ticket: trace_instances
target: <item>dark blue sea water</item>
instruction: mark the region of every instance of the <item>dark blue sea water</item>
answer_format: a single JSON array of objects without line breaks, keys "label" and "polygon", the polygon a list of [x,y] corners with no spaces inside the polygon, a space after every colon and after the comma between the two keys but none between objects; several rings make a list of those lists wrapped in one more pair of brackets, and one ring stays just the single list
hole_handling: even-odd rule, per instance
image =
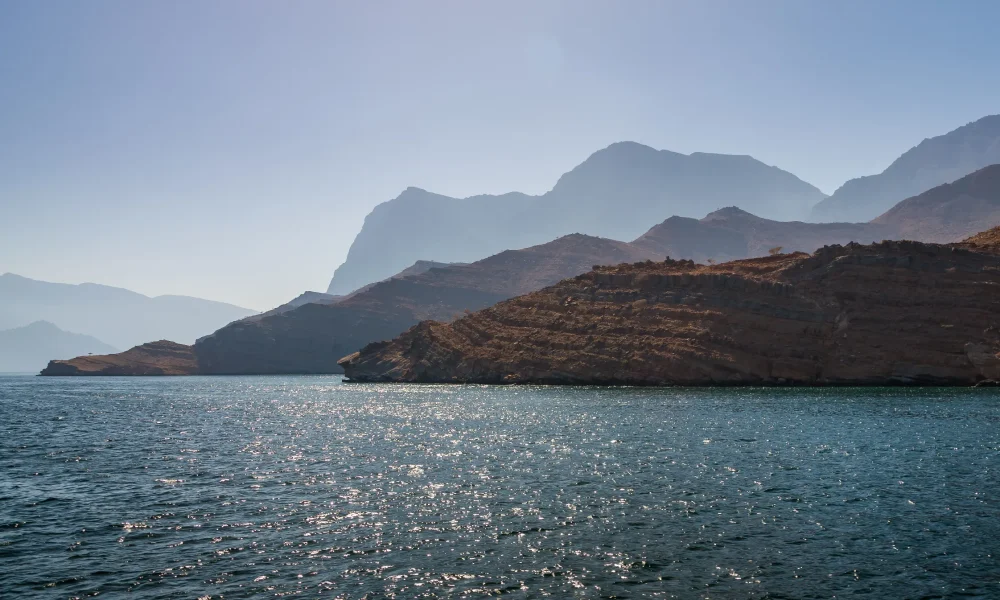
[{"label": "dark blue sea water", "polygon": [[244,598],[251,597],[412,598],[509,596],[516,598],[914,598],[1000,598],[1000,392],[968,389],[627,389],[465,386],[344,385],[335,377],[85,379],[0,377],[0,598]]}]

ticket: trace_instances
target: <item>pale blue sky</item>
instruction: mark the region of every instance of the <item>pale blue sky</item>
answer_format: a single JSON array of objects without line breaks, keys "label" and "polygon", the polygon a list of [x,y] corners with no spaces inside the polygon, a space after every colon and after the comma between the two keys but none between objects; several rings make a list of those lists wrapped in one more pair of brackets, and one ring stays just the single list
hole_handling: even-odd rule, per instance
[{"label": "pale blue sky", "polygon": [[371,208],[411,185],[450,195],[512,191],[543,193],[564,172],[601,147],[626,138],[670,150],[750,154],[831,192],[847,178],[877,172],[920,140],[1000,110],[999,3],[991,1],[608,1],[399,2],[117,1],[0,0],[0,270],[53,281],[106,283],[153,295],[171,293],[199,296],[266,310],[306,289],[323,290]]}]

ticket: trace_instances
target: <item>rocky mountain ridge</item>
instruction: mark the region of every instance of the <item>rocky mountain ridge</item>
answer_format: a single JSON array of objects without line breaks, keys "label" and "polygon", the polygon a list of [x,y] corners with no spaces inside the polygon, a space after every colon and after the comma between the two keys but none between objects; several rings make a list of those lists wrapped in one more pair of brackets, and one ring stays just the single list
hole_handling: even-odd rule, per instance
[{"label": "rocky mountain ridge", "polygon": [[794,253],[706,266],[687,261],[646,262],[599,268],[540,291],[509,300],[449,323],[424,321],[392,341],[374,343],[339,361],[352,381],[669,385],[969,385],[1000,378],[1000,257],[995,253],[960,247],[906,241],[826,246],[812,254]]},{"label": "rocky mountain ridge", "polygon": [[980,169],[953,182],[944,184],[902,201],[872,221],[872,225],[885,227],[897,239],[914,239],[931,242],[946,243],[969,236],[987,226],[1000,225],[1000,164],[994,164]]},{"label": "rocky mountain ridge", "polygon": [[848,181],[829,197],[819,202],[812,211],[810,220],[820,222],[843,221],[867,221],[880,215],[902,200],[918,195],[934,187],[954,181],[987,166],[1000,163],[1000,115],[990,115],[969,123],[946,134],[927,139],[903,154],[880,174],[861,177]]},{"label": "rocky mountain ridge", "polygon": [[[936,191],[929,192],[930,203],[919,197],[906,201],[916,206],[870,224],[781,222],[764,219],[734,207],[720,209],[699,220],[680,217],[669,218],[630,243],[576,234],[522,250],[506,251],[468,265],[438,266],[434,263],[418,263],[403,273],[345,296],[305,295],[279,309],[234,322],[198,340],[195,349],[200,373],[258,374],[273,373],[340,373],[337,359],[371,342],[390,339],[423,320],[451,321],[468,311],[475,311],[511,297],[534,291],[590,269],[594,265],[651,260],[658,261],[667,256],[704,262],[719,262],[763,255],[771,251],[813,251],[822,246],[855,242],[867,243],[893,237],[907,223],[909,233],[941,235],[942,227],[935,217],[934,202],[945,205],[959,197],[967,182],[961,181],[941,188],[953,196]],[[995,199],[1000,197],[1000,186],[973,185]],[[952,233],[974,226],[965,218],[951,222]],[[991,224],[1000,222],[1000,214],[979,211],[982,221]],[[905,216],[913,212],[927,216],[927,221],[913,221]],[[973,179],[981,182],[994,180],[977,174]]]},{"label": "rocky mountain ridge", "polygon": [[265,373],[340,373],[337,359],[373,340],[391,338],[423,319],[451,320],[469,310],[477,310],[507,298],[534,290],[590,268],[595,263],[631,261],[649,257],[646,253],[621,242],[580,235],[569,235],[539,246],[503,252],[471,264],[429,268],[423,272],[391,278],[368,287],[332,304],[308,304],[280,314],[235,322],[198,341],[195,346],[201,372],[234,374]]},{"label": "rocky mountain ridge", "polygon": [[327,292],[342,295],[372,281],[389,277],[419,257],[451,262],[467,262],[508,249],[533,246],[573,232],[626,241],[642,234],[645,227],[672,214],[693,218],[737,201],[744,209],[768,218],[804,218],[813,204],[825,197],[819,190],[791,174],[746,156],[699,153],[688,155],[652,148],[633,142],[620,142],[598,151],[569,172],[561,176],[551,191],[539,196],[511,193],[498,196],[482,195],[459,200],[412,187],[372,210],[350,248],[346,261],[336,271]]}]

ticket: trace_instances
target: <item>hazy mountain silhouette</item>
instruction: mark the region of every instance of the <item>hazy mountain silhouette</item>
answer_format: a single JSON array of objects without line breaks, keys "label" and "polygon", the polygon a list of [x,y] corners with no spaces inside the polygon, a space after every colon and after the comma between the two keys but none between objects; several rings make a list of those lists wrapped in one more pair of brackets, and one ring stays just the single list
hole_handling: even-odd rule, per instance
[{"label": "hazy mountain silhouette", "polygon": [[825,245],[875,241],[891,236],[889,227],[877,224],[819,224],[768,220],[734,207],[719,209],[700,219],[672,217],[648,230],[631,243],[580,234],[568,234],[546,243],[518,250],[507,250],[473,263],[433,268],[419,274],[389,278],[333,302],[309,303],[281,313],[255,316],[231,324],[197,341],[195,348],[201,373],[253,374],[258,373],[322,373],[341,372],[335,361],[371,342],[390,339],[423,320],[451,321],[468,310],[475,311],[512,297],[535,291],[591,269],[593,265],[608,265],[666,258],[722,261],[768,254],[769,250],[780,245],[785,252],[802,251],[811,252]]},{"label": "hazy mountain silhouette", "polygon": [[783,252],[812,252],[825,245],[846,244],[850,242],[869,243],[893,237],[894,229],[886,225],[863,223],[807,223],[799,221],[786,222],[764,219],[736,207],[728,207],[713,212],[699,220],[673,216],[631,243],[635,246],[665,256],[702,262],[712,260],[720,262],[767,255],[771,249],[780,247]]},{"label": "hazy mountain silhouette", "polygon": [[[348,294],[338,295],[310,291],[306,291],[290,301],[270,310],[248,317],[242,320],[257,320],[277,314],[284,313],[307,304],[334,304],[369,289],[380,282],[376,282],[364,286]],[[439,268],[464,265],[466,263],[446,263],[424,260],[418,260],[414,264],[394,275],[390,279],[422,274],[433,268]]]},{"label": "hazy mountain silhouette", "polygon": [[[566,235],[546,243],[519,250],[508,250],[467,265],[450,265],[425,269],[425,262],[403,274],[369,285],[349,295],[336,297],[309,292],[281,308],[234,322],[198,340],[190,356],[196,356],[198,374],[332,373],[341,371],[335,361],[371,342],[390,339],[423,320],[449,321],[469,310],[478,310],[508,298],[534,291],[589,270],[591,266],[673,258],[708,262],[761,256],[778,247],[784,252],[812,252],[821,247],[896,238],[907,218],[870,223],[829,223],[781,222],[762,218],[733,206],[714,211],[701,219],[672,216],[629,243],[579,234]],[[912,204],[914,220],[926,224],[922,229],[910,226],[909,230],[941,233],[940,214],[965,197],[984,205],[993,185],[992,175],[1000,175],[1000,170],[987,169],[973,178],[940,188],[951,193],[930,194],[901,203],[902,208]],[[120,355],[107,359],[123,374],[146,374],[151,366]],[[69,367],[52,370],[51,374],[84,374],[94,371],[93,359],[73,362],[78,373]],[[977,231],[1000,222],[1000,214],[981,212],[981,220],[970,227]],[[964,236],[959,234],[946,241],[958,241]]]},{"label": "hazy mountain silhouette", "polygon": [[898,238],[942,243],[953,242],[993,226],[1000,225],[1000,163],[979,170],[956,181],[936,187],[916,196],[906,199],[872,221],[872,223],[886,226],[892,229]]},{"label": "hazy mountain silhouette", "polygon": [[469,262],[507,249],[533,246],[573,232],[615,239],[631,239],[642,234],[649,225],[672,215],[695,217],[715,209],[734,204],[763,217],[782,219],[804,218],[811,207],[825,196],[818,189],[789,173],[746,156],[699,153],[688,155],[654,149],[634,142],[619,142],[599,151],[559,179],[551,191],[538,197],[514,192],[498,196],[486,195],[457,199],[410,187],[395,199],[378,205],[367,217],[343,264],[338,268],[328,289],[329,294],[344,294],[398,272],[419,257],[449,262]]},{"label": "hazy mountain silhouette", "polygon": [[46,366],[50,359],[65,359],[88,354],[104,354],[118,352],[118,349],[91,336],[67,332],[46,321],[36,321],[26,326],[0,331],[0,372],[15,372],[36,373]]},{"label": "hazy mountain silhouette", "polygon": [[119,348],[128,348],[150,340],[169,339],[183,343],[193,343],[196,338],[211,332],[232,321],[251,315],[254,311],[224,303],[183,296],[160,296],[151,298],[125,289],[88,283],[78,285],[44,282],[8,273],[0,276],[0,330],[20,327],[39,320],[47,321],[62,329],[95,337]]},{"label": "hazy mountain silhouette", "polygon": [[943,135],[925,140],[902,155],[880,174],[853,179],[847,182],[832,195],[816,205],[811,214],[811,220],[819,222],[842,221],[865,221],[875,218],[901,201],[942,184],[956,180],[983,167],[1000,162],[1000,114],[983,118]]}]

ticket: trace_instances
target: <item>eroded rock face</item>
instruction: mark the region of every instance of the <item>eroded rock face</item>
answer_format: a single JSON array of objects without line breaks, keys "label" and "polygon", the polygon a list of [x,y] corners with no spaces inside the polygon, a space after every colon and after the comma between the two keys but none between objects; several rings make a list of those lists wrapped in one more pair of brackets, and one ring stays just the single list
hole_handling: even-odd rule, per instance
[{"label": "eroded rock face", "polygon": [[198,373],[198,365],[194,354],[193,347],[165,340],[161,340],[134,347],[122,353],[107,355],[89,355],[66,360],[52,360],[40,374],[50,376],[79,375],[192,375]]},{"label": "eroded rock face", "polygon": [[517,297],[448,324],[424,321],[393,341],[370,345],[341,361],[351,381],[678,385],[747,385],[766,384],[845,385],[921,384],[968,385],[994,378],[999,343],[994,331],[1000,316],[1000,255],[961,247],[907,242],[885,242],[869,245],[827,246],[810,255],[802,253],[738,261],[706,267],[687,261],[651,262],[600,268],[532,294]]}]

